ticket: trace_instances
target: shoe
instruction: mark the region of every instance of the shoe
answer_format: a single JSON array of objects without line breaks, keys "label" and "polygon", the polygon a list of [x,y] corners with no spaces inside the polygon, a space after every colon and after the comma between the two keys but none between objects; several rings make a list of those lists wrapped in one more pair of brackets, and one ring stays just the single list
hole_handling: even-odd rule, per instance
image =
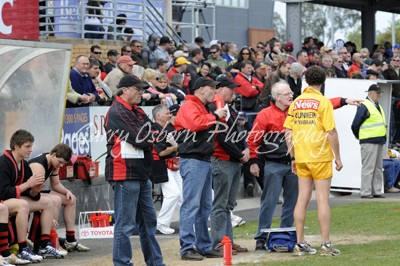
[{"label": "shoe", "polygon": [[45,258],[52,257],[59,259],[59,258],[63,258],[63,255],[60,254],[58,250],[54,248],[50,242],[48,242],[46,246],[47,247],[40,247],[39,250],[38,254],[43,257]]},{"label": "shoe", "polygon": [[329,242],[330,243],[325,243],[321,245],[320,255],[323,256],[335,256],[340,254],[340,251],[338,249],[334,248],[333,247],[331,243]]},{"label": "shoe", "polygon": [[246,188],[246,192],[249,197],[254,197],[254,186],[251,182],[250,184],[248,184]]},{"label": "shoe", "polygon": [[221,250],[211,250],[205,253],[199,255],[203,255],[201,256],[208,258],[222,258],[223,256],[223,251]]},{"label": "shoe", "polygon": [[294,248],[293,255],[298,256],[303,256],[309,254],[309,255],[313,255],[317,253],[316,249],[311,248],[311,246],[309,244],[305,243],[297,243]]},{"label": "shoe", "polygon": [[242,217],[235,215],[232,213],[231,214],[231,220],[232,228],[234,228],[238,226],[244,225],[246,222]]},{"label": "shoe", "polygon": [[157,230],[163,234],[167,235],[174,234],[175,232],[175,230],[165,225],[161,224],[157,224]]},{"label": "shoe", "polygon": [[43,257],[39,255],[37,255],[31,250],[27,247],[25,247],[18,255],[19,258],[24,260],[28,260],[32,262],[39,262],[43,260]]},{"label": "shoe", "polygon": [[266,241],[262,239],[260,239],[256,241],[256,245],[255,250],[258,251],[265,251],[267,250],[266,245]]},{"label": "shoe", "polygon": [[[223,245],[218,246],[220,247],[214,248],[214,252],[215,251],[219,253],[223,256]],[[232,247],[232,255],[237,255],[238,253],[238,251],[234,249],[233,250],[233,245]]]},{"label": "shoe", "polygon": [[380,195],[373,195],[373,198],[384,198],[386,197],[382,194],[378,194]]},{"label": "shoe", "polygon": [[237,252],[238,253],[243,253],[248,252],[248,249],[244,247],[241,247],[241,246],[237,244],[233,244],[232,246],[232,250]]},{"label": "shoe", "polygon": [[64,249],[60,244],[59,247],[57,249],[59,253],[63,256],[64,256],[68,255],[68,251]]},{"label": "shoe", "polygon": [[77,241],[71,242],[66,241],[64,242],[65,248],[68,252],[74,251],[85,252],[90,251],[90,248],[83,245]]},{"label": "shoe", "polygon": [[204,259],[204,257],[198,253],[197,252],[197,251],[193,249],[190,249],[186,251],[181,257],[182,260],[196,261],[200,261]]},{"label": "shoe", "polygon": [[371,199],[375,198],[371,195],[363,195],[365,196],[361,196],[361,198],[366,199]]},{"label": "shoe", "polygon": [[400,192],[400,189],[393,187],[392,187],[388,189],[387,188],[386,193],[396,193]]},{"label": "shoe", "polygon": [[[4,261],[2,265],[4,266],[9,265],[23,265],[31,263],[31,261],[29,260],[22,259],[17,257],[15,254],[13,254],[9,255],[11,256],[3,257]],[[8,264],[5,264],[6,263]]]}]

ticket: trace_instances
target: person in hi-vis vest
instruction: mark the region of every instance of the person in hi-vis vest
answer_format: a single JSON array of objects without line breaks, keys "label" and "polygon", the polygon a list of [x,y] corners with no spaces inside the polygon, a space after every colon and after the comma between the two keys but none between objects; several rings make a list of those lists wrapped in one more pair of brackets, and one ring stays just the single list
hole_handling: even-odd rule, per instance
[{"label": "person in hi-vis vest", "polygon": [[383,92],[379,86],[373,83],[368,90],[368,97],[360,105],[357,111],[351,127],[354,135],[359,140],[361,147],[362,169],[361,187],[360,192],[362,198],[370,199],[375,198],[385,198],[382,192],[383,176],[383,149],[386,142],[386,123],[384,111],[379,102]]}]

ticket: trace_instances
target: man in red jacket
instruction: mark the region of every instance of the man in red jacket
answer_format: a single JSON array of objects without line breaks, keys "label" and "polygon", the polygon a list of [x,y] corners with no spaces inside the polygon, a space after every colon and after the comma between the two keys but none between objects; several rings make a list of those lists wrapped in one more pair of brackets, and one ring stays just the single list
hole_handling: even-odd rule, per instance
[{"label": "man in red jacket", "polygon": [[223,249],[221,243],[223,236],[228,236],[232,242],[232,248],[234,252],[247,252],[248,250],[234,243],[231,219],[231,212],[235,207],[241,174],[241,163],[247,162],[249,158],[249,151],[245,140],[245,136],[239,139],[240,130],[237,122],[238,112],[229,105],[234,101],[234,89],[241,85],[232,82],[226,76],[222,75],[216,78],[220,83],[217,87],[217,92],[215,96],[216,107],[221,106],[225,106],[229,113],[225,123],[226,131],[217,133],[216,137],[214,154],[211,158],[214,195],[214,199],[212,204],[211,221],[211,237],[213,249],[218,250],[222,253]]},{"label": "man in red jacket", "polygon": [[180,156],[179,166],[181,175],[183,179],[183,200],[180,211],[180,222],[179,226],[180,246],[181,244],[180,253],[182,260],[203,260],[204,257],[213,258],[222,257],[221,253],[212,249],[211,240],[208,231],[207,223],[211,210],[212,196],[211,164],[210,158],[214,151],[214,124],[219,120],[226,117],[228,111],[224,108],[219,108],[212,113],[209,112],[207,104],[213,101],[215,94],[215,87],[219,83],[205,77],[200,77],[195,82],[192,88],[193,95],[187,95],[184,103],[179,110],[174,125],[177,132],[178,152]]},{"label": "man in red jacket", "polygon": [[251,61],[247,60],[243,60],[239,65],[240,71],[234,79],[234,82],[240,85],[240,87],[235,88],[235,92],[242,96],[242,109],[245,111],[254,111],[256,104],[257,97],[262,90],[264,85],[261,81],[256,78],[252,77],[253,67]]},{"label": "man in red jacket", "polygon": [[155,237],[157,221],[155,209],[152,200],[152,185],[149,179],[153,160],[152,149],[152,134],[150,134],[152,123],[143,110],[136,105],[140,104],[143,92],[149,85],[141,82],[135,75],[126,75],[120,81],[117,87],[116,98],[109,110],[106,117],[105,127],[107,134],[107,152],[105,172],[105,176],[114,189],[114,212],[115,222],[113,252],[113,263],[118,266],[127,265],[134,266],[131,262],[132,252],[130,237],[133,233],[136,223],[139,227],[141,247],[147,265],[165,266],[159,245]]}]

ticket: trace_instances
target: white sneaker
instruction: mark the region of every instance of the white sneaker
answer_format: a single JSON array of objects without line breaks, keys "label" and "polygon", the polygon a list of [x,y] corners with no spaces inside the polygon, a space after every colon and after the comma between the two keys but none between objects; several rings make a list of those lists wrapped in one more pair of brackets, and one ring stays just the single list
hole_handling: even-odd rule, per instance
[{"label": "white sneaker", "polygon": [[232,227],[234,228],[241,225],[244,225],[246,222],[242,217],[235,215],[232,213],[231,214],[231,219]]},{"label": "white sneaker", "polygon": [[176,233],[175,232],[175,230],[165,225],[161,224],[157,224],[157,230],[163,234],[167,235],[172,234]]},{"label": "white sneaker", "polygon": [[64,249],[60,244],[57,249],[59,253],[63,256],[66,256],[68,253],[68,251]]},{"label": "white sneaker", "polygon": [[[3,257],[4,261],[1,265],[5,266],[6,265],[23,265],[31,263],[31,261],[29,260],[22,259],[17,257],[15,254],[11,254],[11,255],[7,257]],[[8,264],[5,264],[6,263]]]},{"label": "white sneaker", "polygon": [[90,251],[90,248],[83,245],[77,241],[71,242],[65,241],[64,244],[67,251],[69,252],[73,251],[84,252]]}]

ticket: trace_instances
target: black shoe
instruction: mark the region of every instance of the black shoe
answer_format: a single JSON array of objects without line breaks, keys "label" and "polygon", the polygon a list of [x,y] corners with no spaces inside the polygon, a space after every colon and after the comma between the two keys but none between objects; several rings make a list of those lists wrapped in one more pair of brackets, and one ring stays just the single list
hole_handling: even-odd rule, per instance
[{"label": "black shoe", "polygon": [[248,184],[246,188],[246,192],[249,197],[254,197],[254,186],[251,182],[250,184]]},{"label": "black shoe", "polygon": [[372,199],[375,197],[371,195],[363,195],[365,196],[361,196],[361,198],[366,199]]},{"label": "black shoe", "polygon": [[266,251],[266,241],[261,239],[260,239],[256,241],[256,245],[255,250],[258,251]]},{"label": "black shoe", "polygon": [[207,258],[222,258],[223,256],[222,249],[221,251],[215,250],[211,250],[207,252],[202,254],[201,255]]},{"label": "black shoe", "polygon": [[373,195],[373,198],[384,198],[386,197],[382,194],[378,194],[380,195]]},{"label": "black shoe", "polygon": [[196,250],[190,249],[191,250],[187,250],[181,257],[182,260],[188,260],[195,261],[199,261],[204,259],[204,257],[198,253],[197,252]]}]

